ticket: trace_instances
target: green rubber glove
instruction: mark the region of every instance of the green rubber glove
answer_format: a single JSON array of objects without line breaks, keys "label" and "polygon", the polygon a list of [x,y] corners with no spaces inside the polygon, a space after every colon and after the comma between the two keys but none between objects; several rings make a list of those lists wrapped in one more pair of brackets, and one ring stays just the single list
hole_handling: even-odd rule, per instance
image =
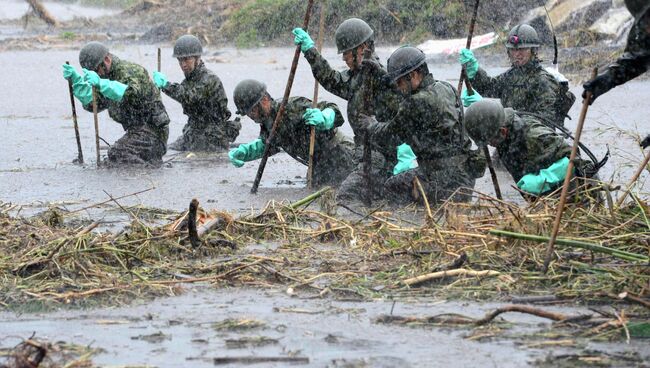
[{"label": "green rubber glove", "polygon": [[528,193],[539,195],[548,191],[564,180],[569,163],[569,158],[564,157],[545,169],[540,170],[538,174],[526,174],[517,183],[518,188]]},{"label": "green rubber glove", "polygon": [[63,70],[63,75],[64,79],[65,79],[72,82],[73,84],[81,82],[83,78],[76,70],[72,65],[67,64],[63,64],[62,66]]},{"label": "green rubber glove", "polygon": [[468,49],[464,48],[460,50],[459,60],[460,64],[466,66],[466,70],[467,76],[470,80],[474,78],[479,68],[479,64],[477,60],[474,56],[472,51]]},{"label": "green rubber glove", "polygon": [[295,45],[300,45],[301,51],[304,53],[313,47],[314,47],[314,42],[306,31],[301,28],[294,28],[292,32],[295,35],[294,42]]},{"label": "green rubber glove", "polygon": [[236,148],[229,151],[229,158],[232,164],[236,167],[242,167],[245,162],[255,160],[261,158],[265,148],[265,143],[259,138],[254,141],[246,144],[241,144]]},{"label": "green rubber glove", "polygon": [[393,170],[393,175],[397,175],[403,172],[417,167],[416,161],[416,156],[409,145],[404,143],[397,147],[397,159],[398,161]]},{"label": "green rubber glove", "polygon": [[105,97],[109,99],[117,102],[121,101],[128,87],[128,85],[115,81],[100,78],[96,72],[85,69],[83,69],[84,73],[84,81],[88,83],[92,86],[97,87],[100,93]]},{"label": "green rubber glove", "polygon": [[77,83],[73,84],[73,95],[85,106],[89,105],[92,101],[92,86],[88,83],[82,80]]},{"label": "green rubber glove", "polygon": [[475,102],[481,101],[483,99],[481,95],[476,91],[474,91],[473,95],[468,95],[466,89],[463,89],[461,93],[461,97],[464,107],[468,107]]},{"label": "green rubber glove", "polygon": [[153,71],[153,80],[156,86],[160,89],[167,87],[169,83],[168,79],[167,78],[163,73],[157,71]]},{"label": "green rubber glove", "polygon": [[326,108],[322,111],[316,108],[308,108],[304,114],[303,113],[303,118],[306,124],[314,126],[317,131],[324,131],[329,130],[333,128],[335,118],[335,114],[334,110],[330,108]]}]

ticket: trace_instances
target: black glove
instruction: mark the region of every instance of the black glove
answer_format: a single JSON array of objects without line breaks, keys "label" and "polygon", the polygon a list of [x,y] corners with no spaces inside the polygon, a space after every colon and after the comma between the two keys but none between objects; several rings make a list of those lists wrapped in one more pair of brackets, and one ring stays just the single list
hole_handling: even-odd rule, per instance
[{"label": "black glove", "polygon": [[586,96],[587,92],[591,92],[592,96],[588,104],[592,104],[595,99],[599,96],[605,93],[611,89],[616,86],[609,75],[610,74],[602,74],[591,80],[583,84],[584,91],[582,95],[583,99],[587,98]]},{"label": "black glove", "polygon": [[650,134],[644,138],[640,143],[640,146],[644,149],[650,146]]}]

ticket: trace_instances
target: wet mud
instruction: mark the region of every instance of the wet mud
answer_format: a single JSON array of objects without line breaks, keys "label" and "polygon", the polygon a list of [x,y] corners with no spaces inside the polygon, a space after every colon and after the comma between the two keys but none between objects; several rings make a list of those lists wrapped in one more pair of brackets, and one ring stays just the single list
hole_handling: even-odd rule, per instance
[{"label": "wet mud", "polygon": [[[78,344],[101,348],[105,351],[93,357],[93,362],[100,365],[177,367],[184,366],[203,367],[214,366],[214,358],[269,357],[308,357],[308,366],[323,367],[404,367],[444,366],[485,367],[522,367],[540,363],[549,355],[569,354],[585,350],[595,350],[605,354],[641,354],[642,359],[648,359],[650,354],[642,348],[643,341],[633,341],[630,345],[586,342],[575,346],[556,348],[535,347],[536,339],[526,341],[519,337],[525,334],[552,332],[552,325],[546,320],[528,315],[512,314],[504,316],[505,324],[482,339],[471,338],[475,333],[469,328],[391,326],[374,323],[380,314],[429,315],[441,313],[458,313],[479,317],[499,304],[471,304],[424,298],[400,300],[394,304],[389,300],[362,302],[294,298],[282,292],[246,289],[215,290],[197,286],[188,289],[182,296],[163,298],[129,307],[63,311],[44,314],[13,315],[0,312],[0,329],[5,337],[1,345],[16,343],[18,336],[28,336],[34,330],[41,339],[70,341]],[[585,308],[544,307],[549,310],[578,314],[588,312]],[[262,366],[284,367],[287,363],[266,363]]]}]

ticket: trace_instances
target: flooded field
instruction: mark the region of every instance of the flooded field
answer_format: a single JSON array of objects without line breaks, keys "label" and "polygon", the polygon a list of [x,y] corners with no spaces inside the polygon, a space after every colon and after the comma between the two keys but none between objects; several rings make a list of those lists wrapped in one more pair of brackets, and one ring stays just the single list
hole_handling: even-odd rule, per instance
[{"label": "flooded field", "polygon": [[[356,367],[492,366],[496,367],[555,366],[554,361],[543,363],[548,356],[583,354],[597,356],[636,354],[636,360],[615,362],[612,366],[647,366],[650,358],[647,341],[600,343],[579,340],[565,347],[540,347],[522,335],[553,333],[549,320],[511,313],[504,317],[508,322],[499,331],[477,339],[470,328],[412,327],[384,325],[374,322],[381,314],[420,315],[459,313],[478,318],[501,303],[454,302],[429,296],[389,300],[353,301],[293,297],[279,289],[213,289],[206,285],[186,287],[182,296],[137,302],[130,306],[81,310],[64,308],[52,313],[0,313],[0,347],[10,347],[32,334],[51,341],[61,340],[105,349],[92,359],[101,366],[213,366],[216,358],[239,357],[307,357],[309,366]],[[169,150],[162,169],[96,169],[92,115],[77,105],[85,165],[72,164],[77,155],[66,81],[61,78],[61,64],[68,61],[77,66],[78,50],[0,52],[4,88],[0,89],[0,129],[3,142],[0,152],[0,200],[19,205],[13,214],[32,215],[55,205],[72,211],[109,199],[106,193],[116,197],[146,190],[141,194],[120,200],[121,204],[183,211],[192,198],[198,198],[203,207],[242,214],[263,207],[270,199],[294,201],[310,193],[305,188],[306,168],[282,152],[270,158],[257,196],[249,193],[259,162],[253,161],[238,169],[230,164],[226,153],[207,155],[182,155]],[[582,141],[601,159],[608,146],[613,156],[600,173],[601,180],[624,184],[636,169],[643,156],[636,139],[649,133],[646,97],[650,94],[650,81],[628,83],[599,98],[590,109]],[[231,93],[239,81],[250,77],[265,82],[271,95],[278,99],[283,93],[294,48],[269,48],[246,50],[209,48],[204,56],[207,66],[219,75],[228,94],[231,112],[235,111]],[[111,45],[111,51],[120,57],[141,64],[152,72],[156,66],[156,45]],[[312,97],[314,82],[305,59],[301,59],[291,95]],[[170,142],[179,136],[186,119],[179,104],[163,95],[163,101],[171,118]],[[457,83],[458,68],[455,63],[430,61],[428,65],[436,78]],[[173,81],[181,81],[182,73],[168,45],[163,45],[162,71]],[[109,222],[128,220],[127,215],[104,208],[83,210],[82,217]],[[100,115],[100,135],[110,144],[122,135],[121,128],[104,113]],[[245,330],[214,327],[228,318],[259,321],[259,326]],[[249,118],[243,118],[238,144],[256,139],[259,129]],[[520,202],[509,175],[501,170],[498,177],[507,199]],[[553,306],[544,308],[574,314],[588,313],[587,306]],[[325,48],[324,55],[337,69],[345,66],[333,48]],[[336,102],[345,113],[346,102],[321,89],[321,99]],[[493,193],[488,175],[476,182],[478,191]],[[581,106],[578,100],[566,125],[573,131]],[[504,71],[503,65],[488,65],[485,69],[494,74]],[[385,61],[394,48],[379,48],[379,56]],[[648,193],[647,175],[640,180],[642,192]],[[578,97],[583,90],[576,84],[572,89]],[[267,363],[263,366],[284,366],[288,363]],[[347,123],[342,129],[348,135],[352,133]],[[0,13],[0,18],[10,18],[16,15]],[[259,346],[249,341],[266,341]]]}]

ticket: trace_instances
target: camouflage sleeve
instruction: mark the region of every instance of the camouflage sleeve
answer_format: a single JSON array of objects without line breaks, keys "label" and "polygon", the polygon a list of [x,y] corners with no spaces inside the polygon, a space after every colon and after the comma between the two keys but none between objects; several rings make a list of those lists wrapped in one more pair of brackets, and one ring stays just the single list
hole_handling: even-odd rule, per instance
[{"label": "camouflage sleeve", "polygon": [[623,84],[632,79],[646,72],[650,67],[650,36],[638,26],[633,27],[629,34],[626,47],[622,56],[608,67],[606,72],[609,76],[613,84],[611,87],[617,86]]},{"label": "camouflage sleeve", "polygon": [[329,92],[348,101],[350,94],[350,79],[347,72],[340,72],[333,70],[329,64],[315,48],[311,48],[305,53],[305,57],[310,64],[314,78]]},{"label": "camouflage sleeve", "polygon": [[527,155],[523,169],[525,174],[532,173],[536,173],[540,170],[548,167],[561,158],[570,156],[571,148],[567,142],[560,136],[547,127],[537,123],[531,127],[526,136]]},{"label": "camouflage sleeve", "polygon": [[207,87],[206,96],[208,96],[209,105],[209,113],[211,114],[215,121],[227,121],[231,117],[231,113],[228,107],[228,99],[225,90],[221,81],[216,75],[212,75],[209,83]]},{"label": "camouflage sleeve", "polygon": [[172,82],[174,83],[169,83],[167,86],[160,90],[162,91],[168,96],[174,100],[182,104],[184,100],[185,90],[185,89],[181,83],[180,83]]},{"label": "camouflage sleeve", "polygon": [[473,88],[479,92],[482,97],[491,98],[501,98],[502,84],[502,76],[503,74],[496,77],[490,77],[487,73],[483,68],[479,68],[479,69],[474,78],[470,80]]},{"label": "camouflage sleeve", "polygon": [[135,64],[130,64],[124,69],[119,77],[118,81],[129,86],[119,104],[125,105],[136,106],[142,103],[142,101],[147,101],[151,99],[150,97],[159,94],[158,90],[149,76],[145,68]]},{"label": "camouflage sleeve", "polygon": [[[97,111],[100,112],[106,110],[108,107],[108,102],[109,100],[107,99],[99,93],[97,93]],[[82,105],[83,109],[87,111],[92,113],[93,109],[92,102],[87,105]]]},{"label": "camouflage sleeve", "polygon": [[547,73],[541,73],[535,84],[528,89],[528,96],[527,100],[529,101],[528,111],[539,115],[550,121],[556,121],[556,102],[559,95],[559,85],[553,76]]}]

